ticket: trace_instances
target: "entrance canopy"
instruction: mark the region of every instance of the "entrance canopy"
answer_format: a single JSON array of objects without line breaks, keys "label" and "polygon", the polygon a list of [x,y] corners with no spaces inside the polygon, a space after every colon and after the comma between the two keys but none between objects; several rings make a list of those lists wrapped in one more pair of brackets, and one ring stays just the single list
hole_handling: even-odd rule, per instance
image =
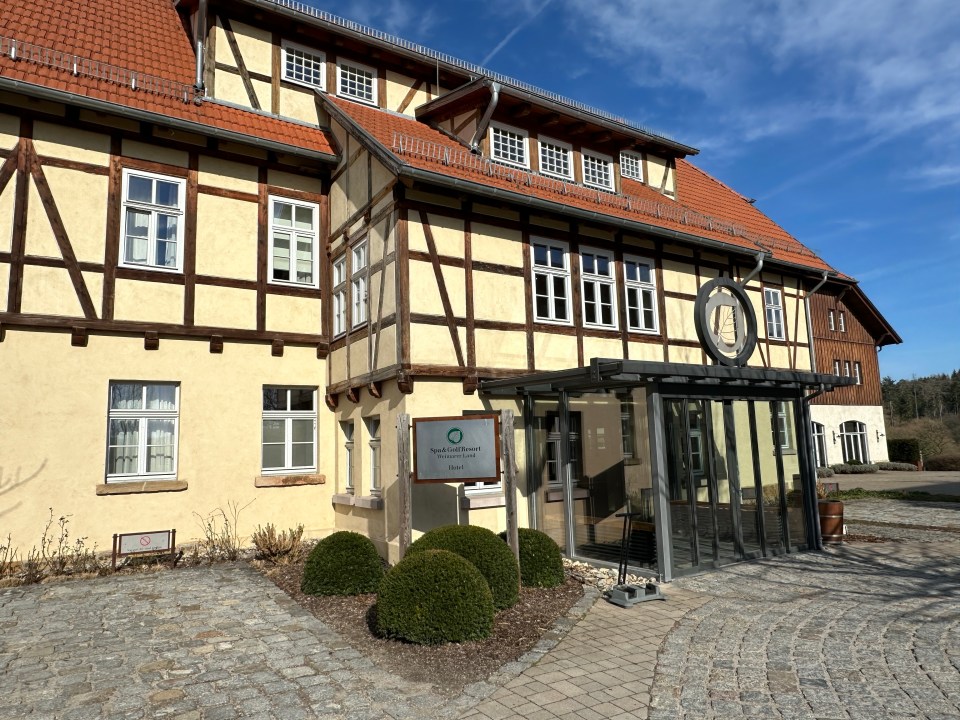
[{"label": "entrance canopy", "polygon": [[[711,388],[727,388],[737,395],[765,394],[770,389],[784,390],[796,394],[805,389],[817,389],[824,391],[855,384],[855,378],[800,371],[792,371],[752,367],[738,367],[595,358],[585,367],[524,375],[511,378],[482,381],[480,389],[485,393],[495,395],[547,394],[633,387],[650,383],[677,384],[694,384],[706,391]],[[761,391],[754,394],[751,389]]]}]

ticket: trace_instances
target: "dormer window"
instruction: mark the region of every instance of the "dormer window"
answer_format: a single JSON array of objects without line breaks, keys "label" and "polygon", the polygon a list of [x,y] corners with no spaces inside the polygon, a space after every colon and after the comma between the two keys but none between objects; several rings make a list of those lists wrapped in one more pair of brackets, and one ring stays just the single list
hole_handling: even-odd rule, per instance
[{"label": "dormer window", "polygon": [[633,153],[623,152],[620,156],[620,169],[622,177],[629,178],[643,183],[642,160],[641,156]]},{"label": "dormer window", "polygon": [[373,68],[355,63],[338,62],[338,95],[373,105],[377,105],[377,74]]},{"label": "dormer window", "polygon": [[571,160],[572,149],[569,145],[550,139],[541,137],[538,141],[539,151],[539,167],[541,173],[567,179],[573,179],[573,168]]},{"label": "dormer window", "polygon": [[527,133],[521,130],[500,125],[491,125],[490,132],[490,154],[492,159],[497,161],[528,168],[529,162],[527,151]]},{"label": "dormer window", "polygon": [[582,162],[583,178],[584,184],[606,190],[613,190],[612,159],[608,157],[589,153],[585,151],[582,154]]},{"label": "dormer window", "polygon": [[325,57],[324,53],[283,41],[281,45],[281,63],[284,80],[295,83],[325,90]]}]

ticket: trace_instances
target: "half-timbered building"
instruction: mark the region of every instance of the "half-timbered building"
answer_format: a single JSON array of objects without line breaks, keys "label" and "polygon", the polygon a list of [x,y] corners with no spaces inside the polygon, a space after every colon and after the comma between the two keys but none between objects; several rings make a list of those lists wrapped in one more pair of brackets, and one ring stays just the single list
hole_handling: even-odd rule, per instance
[{"label": "half-timbered building", "polygon": [[[400,553],[397,417],[460,416],[506,409],[516,412],[519,523],[549,532],[569,554],[601,562],[615,560],[625,513],[630,513],[631,561],[658,566],[663,576],[817,544],[808,395],[852,383],[813,358],[825,280],[833,298],[859,298],[877,324],[888,327],[858,288],[736,192],[696,167],[694,148],[594,108],[287,0],[11,1],[0,24],[0,361],[0,517],[18,545],[35,543],[50,508],[71,515],[74,530],[105,547],[112,533],[176,526],[181,540],[200,535],[197,517],[233,505],[244,535],[257,524],[303,525],[311,537],[346,528],[368,534],[391,561]],[[415,486],[412,495],[413,533],[453,521],[504,529],[504,486],[490,482]],[[879,375],[872,347],[849,334],[823,354],[859,362],[864,378]],[[707,337],[736,352],[726,361],[704,344]]]}]

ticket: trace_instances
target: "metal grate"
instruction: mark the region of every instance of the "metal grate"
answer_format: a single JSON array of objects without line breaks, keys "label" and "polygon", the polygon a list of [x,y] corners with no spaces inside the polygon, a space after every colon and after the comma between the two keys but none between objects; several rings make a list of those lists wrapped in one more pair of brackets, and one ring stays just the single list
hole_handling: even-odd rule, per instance
[{"label": "metal grate", "polygon": [[0,56],[7,57],[15,61],[24,61],[69,73],[76,77],[87,77],[164,97],[176,99],[186,103],[192,102],[197,96],[193,86],[157,76],[139,72],[107,63],[86,58],[67,52],[45,47],[8,37],[0,36]]},{"label": "metal grate", "polygon": [[415,157],[516,184],[520,190],[525,187],[581,199],[608,207],[744,239],[756,245],[758,249],[769,252],[774,249],[809,257],[817,257],[813,252],[799,244],[794,245],[749,231],[737,224],[700,213],[675,203],[663,203],[631,195],[591,189],[578,184],[548,177],[519,168],[510,167],[472,153],[465,148],[458,148],[394,132],[392,148],[397,154]]},{"label": "metal grate", "polygon": [[634,131],[675,143],[679,142],[669,135],[630,121],[622,117],[519,80],[484,68],[480,66],[404,39],[363,25],[315,8],[297,0],[264,0],[264,1],[373,38],[419,54],[431,59],[458,68],[476,76],[481,76],[532,94],[620,124]]}]

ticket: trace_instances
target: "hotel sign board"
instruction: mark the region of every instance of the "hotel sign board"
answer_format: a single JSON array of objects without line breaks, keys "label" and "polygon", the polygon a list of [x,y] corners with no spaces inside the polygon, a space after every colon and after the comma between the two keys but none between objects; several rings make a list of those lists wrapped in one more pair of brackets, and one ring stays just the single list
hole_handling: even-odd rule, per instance
[{"label": "hotel sign board", "polygon": [[500,439],[498,414],[413,419],[414,469],[414,483],[477,482],[500,482]]}]

